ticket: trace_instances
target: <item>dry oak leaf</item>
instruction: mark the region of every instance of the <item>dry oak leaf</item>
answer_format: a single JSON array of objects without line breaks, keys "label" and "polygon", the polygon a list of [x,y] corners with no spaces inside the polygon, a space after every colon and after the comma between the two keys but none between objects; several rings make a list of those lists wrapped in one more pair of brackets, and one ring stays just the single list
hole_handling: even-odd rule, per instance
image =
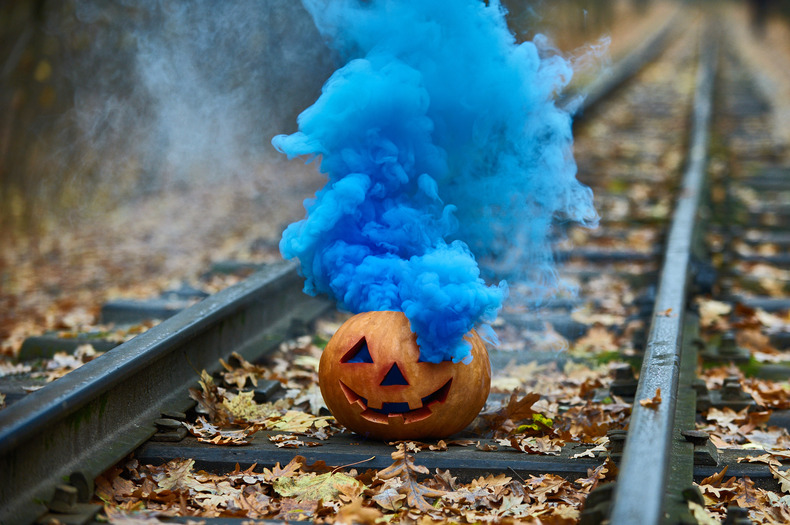
[{"label": "dry oak leaf", "polygon": [[603,463],[594,469],[588,469],[588,477],[576,479],[575,483],[579,485],[584,493],[588,493],[595,489],[602,481],[611,480],[615,479],[618,471],[617,467],[610,457],[607,457]]},{"label": "dry oak leaf", "polygon": [[305,464],[305,457],[298,455],[293,457],[291,461],[282,468],[278,462],[271,470],[264,468],[263,471],[265,482],[270,483],[280,478],[294,476],[298,474]]},{"label": "dry oak leaf", "polygon": [[556,501],[562,499],[561,496],[570,489],[573,489],[571,483],[559,476],[551,474],[545,474],[538,477],[530,476],[526,483],[529,487],[529,495],[540,503],[544,503],[549,499]]},{"label": "dry oak leaf", "polygon": [[[407,495],[398,491],[401,484],[400,480],[388,480],[384,485],[371,499],[382,508],[388,511],[392,511],[397,512],[404,506]],[[389,481],[395,481],[392,483]]]},{"label": "dry oak leaf", "polygon": [[[495,477],[492,474],[485,478],[481,477],[474,480],[469,484],[460,488],[456,491],[445,496],[448,501],[457,502],[462,502],[466,504],[471,504],[476,508],[483,507],[493,509],[497,508],[497,502],[500,502],[508,489],[512,479],[502,474]],[[518,503],[522,503],[520,499]]]},{"label": "dry oak leaf", "polygon": [[314,416],[305,412],[290,410],[281,416],[270,419],[267,423],[267,428],[274,430],[292,433],[304,433],[312,429],[321,429],[329,426],[329,421],[334,419],[330,416]]},{"label": "dry oak leaf", "polygon": [[239,389],[243,389],[248,380],[252,385],[257,387],[257,381],[258,377],[265,377],[267,373],[267,369],[249,362],[236,352],[232,352],[231,356],[238,364],[236,367],[232,366],[220,358],[219,361],[226,371],[221,373],[226,384],[235,386]]},{"label": "dry oak leaf", "polygon": [[457,477],[452,476],[449,469],[443,471],[437,468],[434,475],[434,480],[436,481],[448,491],[454,491],[458,489],[457,482]]},{"label": "dry oak leaf", "polygon": [[327,408],[318,385],[315,381],[306,388],[300,391],[298,395],[295,397],[293,402],[295,406],[306,404],[309,408],[309,413],[317,416],[322,410]]},{"label": "dry oak leaf", "polygon": [[[728,468],[726,466],[723,471],[708,478],[699,483],[699,487],[707,505],[716,505],[722,503],[728,503],[737,495],[738,491],[737,481],[735,477],[731,477],[727,482],[722,483],[721,478]],[[706,480],[713,480],[709,483],[705,483]]]},{"label": "dry oak leaf", "polygon": [[334,522],[335,524],[374,525],[378,523],[381,518],[383,518],[383,514],[377,509],[370,507],[362,506],[362,498],[357,498],[350,503],[341,507],[337,513]]},{"label": "dry oak leaf", "polygon": [[257,431],[257,427],[252,427],[234,430],[222,429],[206,421],[202,416],[198,416],[197,423],[193,424],[186,422],[182,423],[198,441],[210,443],[217,445],[245,445],[249,444],[248,438]]},{"label": "dry oak leaf", "polygon": [[782,492],[786,493],[790,493],[790,469],[783,471],[781,471],[769,465],[769,468],[775,479],[778,479]]},{"label": "dry oak leaf", "polygon": [[704,327],[709,327],[720,321],[722,317],[727,316],[732,312],[732,305],[728,303],[707,299],[698,298],[697,301],[698,309],[700,316],[700,324]]},{"label": "dry oak leaf", "polygon": [[646,399],[640,400],[640,405],[647,408],[656,410],[660,404],[662,400],[661,395],[661,389],[656,387],[655,396],[651,399]]},{"label": "dry oak leaf", "polygon": [[772,467],[781,467],[781,462],[775,458],[771,453],[767,453],[757,456],[751,456],[739,457],[737,460],[738,463],[746,462],[751,463],[764,463]]},{"label": "dry oak leaf", "polygon": [[445,491],[429,488],[417,482],[416,474],[430,474],[425,466],[415,465],[413,456],[407,454],[403,444],[398,444],[396,451],[391,454],[394,464],[378,472],[376,478],[383,480],[397,479],[401,482],[399,486],[393,487],[397,492],[406,496],[406,502],[408,506],[426,513],[436,510],[424,498],[439,498],[446,494]]},{"label": "dry oak leaf", "polygon": [[248,487],[239,495],[233,501],[235,508],[245,512],[248,518],[262,519],[268,516],[272,510],[271,508],[272,498],[263,493],[259,490],[254,490],[253,492],[249,492],[252,487]]},{"label": "dry oak leaf", "polygon": [[718,486],[723,479],[728,469],[728,466],[725,466],[721,471],[708,477],[701,480],[700,485],[707,485]]},{"label": "dry oak leaf", "polygon": [[488,452],[497,451],[498,449],[499,448],[495,445],[491,444],[484,444],[479,441],[478,440],[476,447],[476,449],[481,451],[484,452]]},{"label": "dry oak leaf", "polygon": [[530,437],[520,438],[513,436],[506,440],[500,440],[500,444],[509,445],[515,449],[528,454],[547,455],[559,455],[564,444],[564,441],[560,439],[554,439],[547,436],[541,437]]},{"label": "dry oak leaf", "polygon": [[347,486],[362,485],[356,479],[346,474],[338,472],[330,472],[319,475],[311,473],[276,479],[272,484],[275,491],[283,497],[292,497],[298,502],[323,500],[326,501],[335,500],[343,491],[341,487]]},{"label": "dry oak leaf", "polygon": [[599,324],[594,324],[585,335],[576,341],[571,352],[574,355],[595,355],[608,352],[616,352],[620,347],[613,332]]},{"label": "dry oak leaf", "polygon": [[764,499],[760,489],[756,489],[754,486],[754,482],[747,477],[738,479],[738,491],[735,498],[733,500],[739,507],[746,508],[757,508],[764,504]]},{"label": "dry oak leaf", "polygon": [[207,414],[211,422],[221,427],[229,425],[229,415],[226,408],[223,406],[224,394],[224,389],[219,388],[215,383],[211,375],[203,369],[199,382],[201,389],[189,388],[190,397],[198,403],[198,411]]},{"label": "dry oak leaf", "polygon": [[606,444],[609,442],[607,438],[606,442],[598,444],[592,448],[588,449],[583,452],[572,455],[572,459],[578,459],[584,457],[589,457],[593,458],[597,457],[597,453],[600,452],[604,453],[608,451]]},{"label": "dry oak leaf", "polygon": [[529,393],[519,398],[517,392],[513,392],[507,404],[493,412],[480,415],[491,431],[504,430],[511,430],[515,422],[530,418],[537,412],[532,409],[532,405],[540,399],[540,394],[534,393]]},{"label": "dry oak leaf", "polygon": [[274,519],[282,520],[287,523],[289,520],[302,521],[309,519],[313,517],[318,507],[318,500],[312,500],[306,499],[302,500],[294,498],[280,498],[277,503],[278,512],[275,514]]},{"label": "dry oak leaf", "polygon": [[258,404],[254,399],[254,391],[242,391],[235,395],[228,393],[221,403],[223,407],[229,415],[231,420],[235,422],[259,423],[263,423],[269,418],[275,416],[279,416],[279,410],[271,403]]},{"label": "dry oak leaf", "polygon": [[165,517],[168,515],[158,511],[142,511],[138,510],[133,512],[129,512],[107,505],[103,508],[110,524],[115,525],[144,525],[163,524],[169,523],[158,518]]},{"label": "dry oak leaf", "polygon": [[167,463],[165,467],[161,472],[154,475],[154,479],[158,482],[157,494],[166,491],[191,490],[195,492],[217,493],[218,489],[212,484],[205,484],[195,479],[192,469],[195,462],[193,458],[186,460],[173,460]]},{"label": "dry oak leaf", "polygon": [[692,501],[688,501],[688,506],[691,513],[694,518],[699,525],[720,525],[721,523],[718,519],[714,518],[704,507],[698,503]]}]

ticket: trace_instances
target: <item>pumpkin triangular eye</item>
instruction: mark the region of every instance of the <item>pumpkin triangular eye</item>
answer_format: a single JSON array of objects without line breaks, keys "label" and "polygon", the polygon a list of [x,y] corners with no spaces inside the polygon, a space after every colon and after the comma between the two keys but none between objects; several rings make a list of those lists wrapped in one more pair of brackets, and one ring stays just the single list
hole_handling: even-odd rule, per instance
[{"label": "pumpkin triangular eye", "polygon": [[393,364],[380,384],[382,386],[409,385],[408,381],[406,380],[397,364],[393,362]]},{"label": "pumpkin triangular eye", "polygon": [[373,360],[364,337],[362,337],[340,360],[341,363],[373,363]]}]

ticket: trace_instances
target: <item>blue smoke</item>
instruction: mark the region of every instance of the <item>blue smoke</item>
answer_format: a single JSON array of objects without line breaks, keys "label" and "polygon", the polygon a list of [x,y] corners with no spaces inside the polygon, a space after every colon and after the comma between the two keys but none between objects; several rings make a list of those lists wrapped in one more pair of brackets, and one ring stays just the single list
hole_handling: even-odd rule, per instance
[{"label": "blue smoke", "polygon": [[422,361],[465,360],[470,348],[462,338],[470,329],[493,322],[508,292],[505,281],[491,287],[484,282],[475,255],[486,259],[493,275],[551,282],[554,273],[549,238],[553,221],[569,219],[593,224],[597,219],[590,190],[575,180],[570,114],[554,106],[554,98],[573,74],[568,61],[532,41],[518,44],[506,25],[504,9],[494,0],[487,5],[477,0],[303,0],[318,28],[348,62],[325,83],[320,98],[298,117],[299,132],[273,138],[274,147],[290,156],[321,157],[320,170],[329,177],[326,186],[305,204],[308,217],[287,227],[279,246],[284,257],[300,259],[308,294],[330,294],[345,311],[403,310],[418,336]]}]

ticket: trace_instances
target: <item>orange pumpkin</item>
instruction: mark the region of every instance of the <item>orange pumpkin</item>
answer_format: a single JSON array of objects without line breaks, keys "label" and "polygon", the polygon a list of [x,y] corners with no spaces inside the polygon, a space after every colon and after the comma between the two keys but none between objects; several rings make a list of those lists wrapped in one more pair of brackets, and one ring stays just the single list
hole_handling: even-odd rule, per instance
[{"label": "orange pumpkin", "polygon": [[484,343],[474,330],[464,337],[472,346],[473,361],[468,364],[447,362],[431,363],[419,361],[419,347],[405,315],[401,312],[379,311],[355,315],[342,325],[328,343],[321,357],[319,369],[320,388],[327,407],[338,421],[350,429],[362,435],[387,440],[399,440],[446,437],[461,430],[470,424],[485,404],[490,388],[490,363]]}]

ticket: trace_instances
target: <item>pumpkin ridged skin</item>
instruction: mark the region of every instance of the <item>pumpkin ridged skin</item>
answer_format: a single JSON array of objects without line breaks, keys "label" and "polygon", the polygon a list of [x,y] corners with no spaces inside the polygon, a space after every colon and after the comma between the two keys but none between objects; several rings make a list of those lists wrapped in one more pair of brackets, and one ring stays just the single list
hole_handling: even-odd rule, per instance
[{"label": "pumpkin ridged skin", "polygon": [[[402,312],[378,311],[358,314],[346,321],[329,341],[321,357],[319,368],[319,384],[325,403],[335,418],[342,424],[360,435],[389,441],[446,437],[463,429],[472,422],[485,404],[490,388],[490,363],[484,343],[474,330],[464,337],[472,346],[473,361],[469,364],[447,362],[435,363],[418,362],[419,348],[408,321]],[[364,336],[373,362],[341,362]],[[390,417],[372,409],[383,409],[383,403],[408,403],[409,414]],[[394,384],[380,385],[395,363],[409,385]],[[424,399],[429,399],[430,413],[422,408]]]}]

